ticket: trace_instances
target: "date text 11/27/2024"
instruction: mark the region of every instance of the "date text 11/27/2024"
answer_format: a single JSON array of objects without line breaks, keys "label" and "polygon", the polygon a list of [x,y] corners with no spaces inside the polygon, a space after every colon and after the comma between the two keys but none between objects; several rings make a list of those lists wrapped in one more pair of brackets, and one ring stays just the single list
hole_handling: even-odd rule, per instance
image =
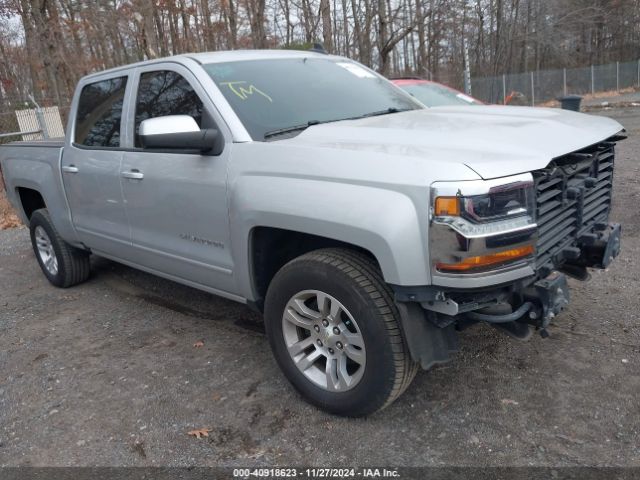
[{"label": "date text 11/27/2024", "polygon": [[400,478],[400,474],[397,469],[383,468],[308,468],[303,469],[291,468],[256,468],[248,469],[233,469],[233,478],[245,479],[254,478],[349,478]]}]

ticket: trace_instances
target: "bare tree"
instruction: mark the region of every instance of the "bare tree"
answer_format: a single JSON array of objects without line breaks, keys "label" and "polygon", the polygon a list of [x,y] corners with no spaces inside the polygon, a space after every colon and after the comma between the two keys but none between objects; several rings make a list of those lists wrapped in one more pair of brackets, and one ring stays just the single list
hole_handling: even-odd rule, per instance
[{"label": "bare tree", "polygon": [[[472,71],[476,76],[550,68],[580,66],[617,61],[637,60],[640,43],[640,0],[421,0],[95,0],[90,3],[77,0],[5,0],[0,3],[0,100],[32,93],[39,102],[69,103],[74,85],[80,75],[134,61],[190,51],[245,48],[299,47],[321,40],[328,51],[347,55],[386,74],[410,73],[434,77],[460,85],[465,45],[469,47]],[[15,31],[15,23],[1,20],[19,18],[22,31]]]}]

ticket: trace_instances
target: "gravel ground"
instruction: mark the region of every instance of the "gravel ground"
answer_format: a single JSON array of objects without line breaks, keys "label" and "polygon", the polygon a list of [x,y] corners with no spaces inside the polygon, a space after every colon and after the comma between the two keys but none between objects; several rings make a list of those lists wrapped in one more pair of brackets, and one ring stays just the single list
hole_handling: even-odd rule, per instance
[{"label": "gravel ground", "polygon": [[[640,236],[639,190],[640,110],[629,109],[601,112],[619,119],[632,135],[619,146],[613,219],[624,224],[623,253],[607,272],[594,272],[590,283],[572,282],[572,304],[550,329],[550,339],[534,336],[528,343],[516,342],[483,325],[461,333],[461,351],[452,363],[419,375],[404,396],[387,409],[367,419],[354,420],[329,416],[304,403],[284,380],[272,358],[259,318],[245,307],[100,259],[94,259],[92,279],[83,285],[65,291],[51,287],[39,271],[24,228],[0,232],[0,466],[39,466],[258,465],[279,464],[419,466],[423,465],[526,466],[599,465],[640,466],[639,432],[640,300],[639,280]],[[195,428],[210,428],[209,437],[198,440],[186,433]]]},{"label": "gravel ground", "polygon": [[602,104],[615,106],[617,104],[623,104],[640,103],[640,91],[633,91],[620,94],[613,93],[609,95],[586,96],[581,103],[586,107],[599,107],[606,106]]}]

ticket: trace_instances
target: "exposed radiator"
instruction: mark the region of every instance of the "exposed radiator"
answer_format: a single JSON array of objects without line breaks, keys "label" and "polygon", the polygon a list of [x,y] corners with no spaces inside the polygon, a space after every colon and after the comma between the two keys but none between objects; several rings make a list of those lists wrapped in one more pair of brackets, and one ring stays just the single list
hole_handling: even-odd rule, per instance
[{"label": "exposed radiator", "polygon": [[552,269],[560,265],[575,254],[579,240],[582,236],[607,224],[611,204],[614,161],[614,142],[604,141],[592,147],[557,158],[547,168],[533,172],[536,191],[537,210],[536,220],[539,228],[536,252],[536,269]]}]

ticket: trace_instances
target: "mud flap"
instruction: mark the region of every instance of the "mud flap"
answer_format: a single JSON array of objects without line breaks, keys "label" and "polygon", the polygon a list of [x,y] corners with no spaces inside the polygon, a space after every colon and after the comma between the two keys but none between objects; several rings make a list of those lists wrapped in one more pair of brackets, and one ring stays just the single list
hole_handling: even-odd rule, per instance
[{"label": "mud flap", "polygon": [[458,341],[454,323],[442,328],[437,326],[428,316],[433,315],[438,315],[434,312],[426,311],[417,303],[396,302],[400,313],[404,337],[413,360],[420,364],[422,369],[427,370],[436,365],[447,363],[451,360],[451,355],[459,350]]}]

